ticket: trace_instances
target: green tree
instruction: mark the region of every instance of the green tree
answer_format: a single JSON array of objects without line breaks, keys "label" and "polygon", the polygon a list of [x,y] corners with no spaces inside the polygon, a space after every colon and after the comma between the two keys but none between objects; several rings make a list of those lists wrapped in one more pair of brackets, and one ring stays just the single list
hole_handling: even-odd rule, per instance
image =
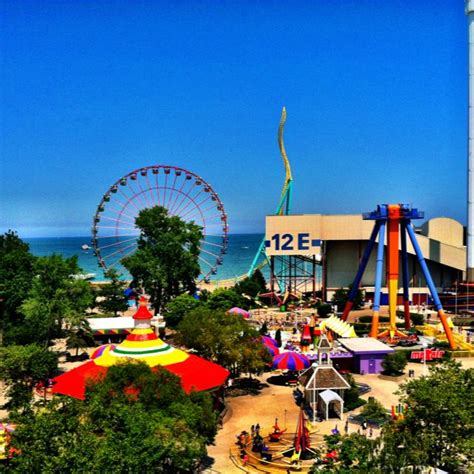
[{"label": "green tree", "polygon": [[198,300],[192,296],[186,293],[176,297],[168,302],[163,313],[168,326],[173,328],[177,326],[187,314],[198,307],[203,304]]},{"label": "green tree", "polygon": [[86,318],[78,315],[75,319],[70,318],[67,323],[66,334],[67,334],[66,343],[67,349],[72,349],[77,351],[75,357],[77,358],[79,354],[79,350],[84,350],[89,347],[94,345],[93,333],[89,324]]},{"label": "green tree", "polygon": [[106,313],[111,313],[116,317],[119,313],[127,311],[128,307],[127,298],[124,293],[124,291],[128,284],[120,279],[121,275],[117,270],[110,268],[104,275],[111,281],[106,284],[101,285],[97,291],[96,296],[96,306],[102,311]]},{"label": "green tree", "polygon": [[22,346],[12,345],[0,349],[0,377],[6,384],[8,388],[6,393],[9,400],[6,405],[7,408],[12,409],[27,410],[32,399],[34,386],[39,382],[51,377],[57,368],[58,362],[58,357],[56,353],[52,352],[45,348],[36,344]]},{"label": "green tree", "polygon": [[133,285],[138,288],[142,286],[150,296],[150,300],[155,310],[159,311],[173,297],[186,292],[194,293],[196,289],[195,281],[200,272],[199,261],[199,243],[203,236],[201,228],[192,222],[186,223],[177,216],[169,216],[167,209],[159,206],[141,210],[135,222],[141,233],[139,238],[137,251],[132,255],[121,260],[123,264],[133,276]]},{"label": "green tree", "polygon": [[387,375],[391,375],[396,376],[403,374],[405,368],[407,364],[407,361],[405,353],[401,351],[394,351],[394,352],[387,354],[382,362],[382,366],[384,370],[383,373]]},{"label": "green tree", "polygon": [[30,252],[28,244],[24,243],[13,231],[10,231],[0,236],[0,346],[2,345],[3,333],[5,333],[5,342],[9,343],[13,342],[14,336],[12,332],[23,319],[20,308],[32,285],[33,279],[33,269],[35,258]]},{"label": "green tree", "polygon": [[400,389],[401,403],[405,405],[404,419],[385,425],[382,433],[384,448],[381,455],[381,463],[387,467],[387,472],[400,472],[400,466],[418,468],[422,466],[442,469],[451,473],[474,472],[474,410],[474,369],[463,370],[458,362],[448,360],[430,368],[429,376],[411,380]]},{"label": "green tree", "polygon": [[365,436],[355,433],[347,436],[335,435],[327,435],[324,437],[328,452],[333,450],[337,450],[337,461],[321,465],[319,460],[313,465],[309,472],[315,474],[321,471],[342,474],[357,473],[361,474],[381,472],[378,466],[378,461],[379,441],[370,439]]},{"label": "green tree", "polygon": [[242,308],[246,307],[246,303],[244,298],[240,295],[233,289],[219,288],[212,292],[209,296],[206,303],[209,308],[215,310],[222,310],[226,311],[234,307],[238,307]]},{"label": "green tree", "polygon": [[[343,311],[344,308],[348,299],[349,293],[352,287],[352,283],[347,289],[342,287],[336,290],[332,298],[332,302],[337,306],[337,311]],[[359,288],[354,299],[352,308],[355,310],[361,308],[364,301],[363,291]]]},{"label": "green tree", "polygon": [[52,339],[64,336],[63,323],[69,319],[75,321],[78,316],[83,316],[87,309],[91,307],[93,300],[92,292],[88,283],[74,277],[81,271],[77,264],[77,257],[64,258],[59,255],[40,257],[35,260],[33,285],[21,307],[21,311],[25,315],[24,324],[17,328],[17,338],[19,342],[24,343],[36,342],[42,344],[48,345]]},{"label": "green tree", "polygon": [[328,316],[332,311],[332,308],[330,304],[319,304],[321,305],[317,306],[317,312],[319,317],[324,318]]},{"label": "green tree", "polygon": [[178,378],[165,370],[152,370],[145,364],[132,362],[111,367],[102,381],[97,381],[87,388],[85,402],[66,398],[57,398],[48,406],[19,421],[18,428],[13,434],[12,444],[21,450],[22,454],[13,459],[9,467],[12,472],[37,472],[40,465],[42,472],[74,473],[79,472],[106,472],[115,473],[132,472],[181,473],[197,471],[199,463],[206,453],[206,444],[213,441],[216,431],[216,416],[212,409],[210,396],[205,393],[187,395],[183,392]]},{"label": "green tree", "polygon": [[265,278],[262,273],[260,269],[257,268],[254,272],[251,277],[251,280],[258,284],[259,290],[259,292],[264,293],[267,291],[267,286]]},{"label": "green tree", "polygon": [[258,340],[258,332],[251,327],[240,317],[220,311],[212,310],[205,307],[199,307],[186,315],[177,327],[176,341],[197,352],[204,357],[214,361],[234,372],[242,370],[251,374],[261,372],[271,359],[268,352]]},{"label": "green tree", "polygon": [[256,298],[260,291],[261,291],[258,283],[247,277],[246,277],[240,281],[235,285],[233,289],[237,294],[242,295],[246,295],[251,298]]}]

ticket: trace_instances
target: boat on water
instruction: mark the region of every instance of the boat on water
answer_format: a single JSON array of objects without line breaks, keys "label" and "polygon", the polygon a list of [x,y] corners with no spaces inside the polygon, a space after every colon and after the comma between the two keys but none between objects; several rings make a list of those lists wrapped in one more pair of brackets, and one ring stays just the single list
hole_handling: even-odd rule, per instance
[{"label": "boat on water", "polygon": [[96,273],[87,273],[83,274],[77,274],[73,275],[73,278],[79,280],[92,280],[96,277]]},{"label": "boat on water", "polygon": [[82,250],[86,251],[90,249],[91,247],[87,244],[83,244],[81,247]]}]

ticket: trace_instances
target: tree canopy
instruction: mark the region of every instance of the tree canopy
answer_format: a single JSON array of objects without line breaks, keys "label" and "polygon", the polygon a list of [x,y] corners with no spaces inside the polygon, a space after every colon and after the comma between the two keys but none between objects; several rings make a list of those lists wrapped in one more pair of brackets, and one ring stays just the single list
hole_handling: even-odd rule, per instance
[{"label": "tree canopy", "polygon": [[186,315],[194,309],[203,304],[198,300],[192,296],[186,293],[180,295],[169,301],[165,308],[164,315],[166,322],[168,326],[173,328],[177,326],[183,319]]},{"label": "tree canopy", "polygon": [[[332,302],[337,306],[337,311],[342,311],[344,308],[347,301],[348,301],[349,293],[352,287],[352,283],[347,289],[342,287],[336,290],[332,298]],[[363,304],[364,298],[362,290],[358,289],[355,297],[353,301],[353,309],[355,310],[361,308]]]},{"label": "tree canopy", "polygon": [[[311,472],[317,472],[321,469],[327,472],[341,473],[356,472],[364,473],[368,472],[392,474],[403,472],[424,472],[429,468],[438,468],[451,473],[474,472],[474,413],[472,409],[474,401],[474,369],[463,370],[458,362],[447,360],[430,368],[429,376],[411,380],[402,386],[399,392],[401,404],[405,407],[403,418],[385,424],[378,440],[372,440],[356,434],[327,437],[328,449],[335,448],[338,454],[338,463],[326,463],[322,468],[320,462],[314,466]],[[385,416],[385,410],[378,402],[370,401],[361,413],[367,418],[372,419]]]},{"label": "tree canopy", "polygon": [[128,308],[127,298],[124,293],[127,283],[119,279],[121,276],[118,271],[113,268],[109,268],[105,273],[106,278],[110,280],[108,284],[102,285],[96,290],[96,306],[105,313],[111,313],[117,317],[119,312],[125,312]]},{"label": "tree canopy", "polygon": [[187,347],[196,350],[204,357],[212,360],[234,372],[243,371],[251,374],[261,372],[267,363],[271,361],[269,353],[260,341],[258,332],[247,324],[240,315],[227,314],[223,311],[213,310],[205,306],[201,306],[187,314],[179,324],[177,328],[176,340]]},{"label": "tree canopy", "polygon": [[16,328],[18,342],[25,343],[35,342],[48,345],[52,339],[63,336],[63,323],[69,319],[75,322],[78,317],[83,317],[87,309],[91,307],[93,300],[92,292],[88,283],[74,277],[81,271],[77,264],[77,257],[63,258],[60,254],[37,258],[33,267],[34,277],[32,286],[21,307],[21,312],[25,316],[24,323]]},{"label": "tree canopy", "polygon": [[1,318],[0,325],[0,343],[1,345],[2,329],[5,334],[5,339],[7,343],[12,339],[11,332],[19,321],[23,318],[20,311],[20,307],[29,291],[32,285],[33,279],[33,269],[35,258],[30,252],[28,244],[24,243],[14,232],[10,231],[0,236],[0,314]]},{"label": "tree canopy", "polygon": [[392,468],[394,472],[398,472],[399,466],[429,466],[443,469],[453,473],[467,469],[467,472],[473,472],[474,468],[474,391],[474,369],[463,370],[458,362],[447,360],[430,368],[430,375],[409,381],[401,388],[401,402],[406,406],[404,418],[388,425],[384,428],[383,439],[385,447],[382,453],[382,461]]},{"label": "tree canopy", "polygon": [[14,457],[9,466],[10,472],[37,472],[37,467],[41,466],[42,472],[108,472],[112,473],[135,472],[179,473],[194,472],[206,453],[206,445],[214,439],[217,423],[209,395],[205,393],[193,393],[189,396],[183,392],[178,378],[165,370],[151,370],[146,364],[130,362],[111,367],[103,380],[90,385],[86,392],[86,401],[80,401],[64,397],[57,397],[47,406],[26,417],[20,418],[17,430],[13,433],[12,445],[21,450],[21,455]]},{"label": "tree canopy", "polygon": [[138,248],[134,254],[122,259],[122,263],[129,271],[133,277],[133,285],[137,288],[143,287],[150,296],[150,300],[154,308],[158,311],[172,298],[186,292],[194,293],[196,289],[195,282],[200,273],[199,260],[199,243],[203,236],[201,228],[192,222],[185,222],[177,216],[170,216],[165,208],[158,206],[140,210],[135,222],[141,233],[138,242]]},{"label": "tree canopy", "polygon": [[0,378],[7,384],[7,390],[6,394],[9,399],[6,405],[8,409],[13,409],[28,410],[33,395],[32,391],[36,384],[52,376],[58,365],[58,355],[39,345],[35,344],[22,346],[12,345],[0,349]]}]

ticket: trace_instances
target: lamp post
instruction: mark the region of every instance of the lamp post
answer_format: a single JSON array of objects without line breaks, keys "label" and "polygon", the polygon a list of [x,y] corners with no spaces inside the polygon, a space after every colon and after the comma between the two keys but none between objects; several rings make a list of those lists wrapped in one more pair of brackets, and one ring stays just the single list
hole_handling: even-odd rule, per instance
[{"label": "lamp post", "polygon": [[423,376],[425,376],[427,375],[426,370],[426,350],[428,346],[429,345],[425,342],[422,343],[423,349]]}]

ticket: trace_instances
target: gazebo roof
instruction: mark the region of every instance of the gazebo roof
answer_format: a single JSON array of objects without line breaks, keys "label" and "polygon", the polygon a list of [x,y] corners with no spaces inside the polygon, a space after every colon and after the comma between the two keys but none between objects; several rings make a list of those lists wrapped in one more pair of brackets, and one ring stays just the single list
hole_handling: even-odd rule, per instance
[{"label": "gazebo roof", "polygon": [[319,395],[326,405],[333,401],[338,401],[343,402],[343,399],[335,392],[331,390],[327,389],[319,393]]},{"label": "gazebo roof", "polygon": [[322,365],[324,366],[311,367],[300,376],[300,381],[306,390],[314,390],[339,389],[350,389],[350,384],[338,372],[333,366],[327,365]]},{"label": "gazebo roof", "polygon": [[318,345],[318,349],[331,349],[331,345],[325,334],[322,334]]}]

